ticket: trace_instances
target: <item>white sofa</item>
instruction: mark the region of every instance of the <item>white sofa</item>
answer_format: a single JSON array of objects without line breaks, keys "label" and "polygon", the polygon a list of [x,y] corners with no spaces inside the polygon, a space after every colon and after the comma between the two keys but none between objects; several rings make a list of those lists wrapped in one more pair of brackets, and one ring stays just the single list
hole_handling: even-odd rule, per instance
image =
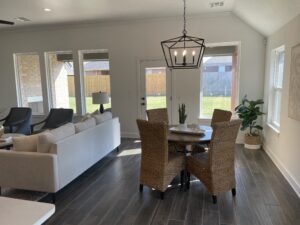
[{"label": "white sofa", "polygon": [[7,187],[28,190],[38,191],[51,193],[55,193],[64,187],[81,174],[120,145],[120,126],[118,118],[114,118],[105,121],[95,126],[59,141],[52,145],[48,153],[15,151],[0,150],[0,187]]}]

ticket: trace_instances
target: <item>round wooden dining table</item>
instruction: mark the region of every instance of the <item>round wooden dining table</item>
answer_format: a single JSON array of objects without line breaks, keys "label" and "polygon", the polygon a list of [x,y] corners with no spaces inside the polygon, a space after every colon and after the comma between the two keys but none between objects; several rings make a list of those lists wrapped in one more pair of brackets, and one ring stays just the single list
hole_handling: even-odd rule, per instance
[{"label": "round wooden dining table", "polygon": [[[171,128],[176,126],[171,126],[169,127],[168,138],[168,142],[173,144],[176,145],[180,146],[180,150],[176,150],[179,152],[183,153],[185,156],[185,161],[187,158],[187,156],[189,156],[191,152],[192,148],[188,149],[193,145],[198,144],[209,144],[211,140],[212,136],[213,130],[211,126],[201,125],[188,125],[188,128],[197,129],[197,128],[205,131],[201,134],[197,133],[193,134],[189,134],[182,132],[174,132],[170,130]],[[187,186],[189,182],[187,181],[188,177],[187,169],[185,169],[183,175],[184,175],[183,179],[184,187],[184,191],[188,190],[187,189]],[[186,160],[185,163],[186,165]]]}]

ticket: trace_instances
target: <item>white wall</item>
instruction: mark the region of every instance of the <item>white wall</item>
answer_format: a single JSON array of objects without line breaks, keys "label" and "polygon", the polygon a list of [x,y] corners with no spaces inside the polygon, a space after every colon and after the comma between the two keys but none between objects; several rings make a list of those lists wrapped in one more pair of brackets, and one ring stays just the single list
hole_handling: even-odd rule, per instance
[{"label": "white wall", "polygon": [[[177,36],[182,32],[182,18],[169,18],[165,19],[104,24],[97,24],[57,27],[48,27],[16,31],[0,31],[0,108],[9,107],[17,104],[13,59],[13,53],[30,52],[38,52],[43,58],[43,51],[65,51],[72,50],[74,54],[83,49],[109,49],[111,68],[112,102],[113,114],[120,117],[123,135],[133,135],[137,133],[135,121],[138,115],[138,89],[137,85],[138,61],[144,59],[163,59],[160,41]],[[188,19],[188,30],[190,35],[204,37],[207,43],[232,42],[241,42],[240,92],[239,99],[245,94],[254,99],[263,98],[265,47],[265,41],[263,36],[232,14],[217,14],[213,16],[201,16]],[[200,74],[199,70],[175,71],[173,77],[174,90],[173,101],[173,114],[177,116],[177,107],[179,101],[187,103],[189,122],[197,122],[199,111]],[[46,76],[43,70],[41,75]],[[40,64],[44,64],[43,59]]]},{"label": "white wall", "polygon": [[[282,102],[281,113],[281,121],[280,134],[276,133],[273,129],[266,125],[264,135],[264,148],[296,191],[300,197],[300,165],[299,161],[300,157],[300,153],[299,149],[300,143],[300,121],[293,120],[288,117],[288,109],[290,77],[291,52],[291,48],[300,42],[300,16],[299,16],[293,20],[268,38],[267,53],[267,60],[265,90],[265,101],[267,102],[269,97],[268,92],[269,88],[270,70],[270,58],[272,49],[285,45],[285,63],[284,78]],[[265,112],[267,108],[267,104],[265,104]]]}]

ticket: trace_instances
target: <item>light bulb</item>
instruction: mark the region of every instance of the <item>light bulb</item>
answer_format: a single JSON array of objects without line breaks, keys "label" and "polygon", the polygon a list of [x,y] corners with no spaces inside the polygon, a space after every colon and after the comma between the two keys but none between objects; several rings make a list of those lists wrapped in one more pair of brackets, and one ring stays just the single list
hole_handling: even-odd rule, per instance
[{"label": "light bulb", "polygon": [[196,52],[194,51],[193,50],[192,55],[195,56]]},{"label": "light bulb", "polygon": [[176,52],[175,50],[174,55],[177,56],[177,51]]},{"label": "light bulb", "polygon": [[186,56],[187,51],[184,49],[183,54],[183,56]]}]

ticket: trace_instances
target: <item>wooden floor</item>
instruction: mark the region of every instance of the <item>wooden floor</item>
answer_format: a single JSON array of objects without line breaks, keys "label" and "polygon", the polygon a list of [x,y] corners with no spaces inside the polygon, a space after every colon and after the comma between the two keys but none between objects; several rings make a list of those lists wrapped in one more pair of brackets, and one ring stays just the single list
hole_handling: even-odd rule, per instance
[{"label": "wooden floor", "polygon": [[162,224],[171,225],[200,225],[228,224],[253,225],[259,224],[274,225],[300,225],[300,200],[272,162],[263,151],[244,150],[242,146],[237,145],[236,154],[236,169],[237,195],[234,199],[229,192],[218,197],[218,204],[212,204],[211,196],[203,185],[197,180],[192,181],[190,190],[186,192],[180,190],[175,179],[173,186],[167,190],[164,200],[160,200],[157,192],[145,187],[141,195],[138,190],[139,180],[138,182],[140,155],[139,142],[132,139],[123,139],[119,154],[114,152],[101,161],[57,194],[56,213],[46,224],[72,225],[83,224],[81,225],[100,224],[110,225],[117,224],[123,225],[132,224],[140,225],[147,224],[158,225]]}]

